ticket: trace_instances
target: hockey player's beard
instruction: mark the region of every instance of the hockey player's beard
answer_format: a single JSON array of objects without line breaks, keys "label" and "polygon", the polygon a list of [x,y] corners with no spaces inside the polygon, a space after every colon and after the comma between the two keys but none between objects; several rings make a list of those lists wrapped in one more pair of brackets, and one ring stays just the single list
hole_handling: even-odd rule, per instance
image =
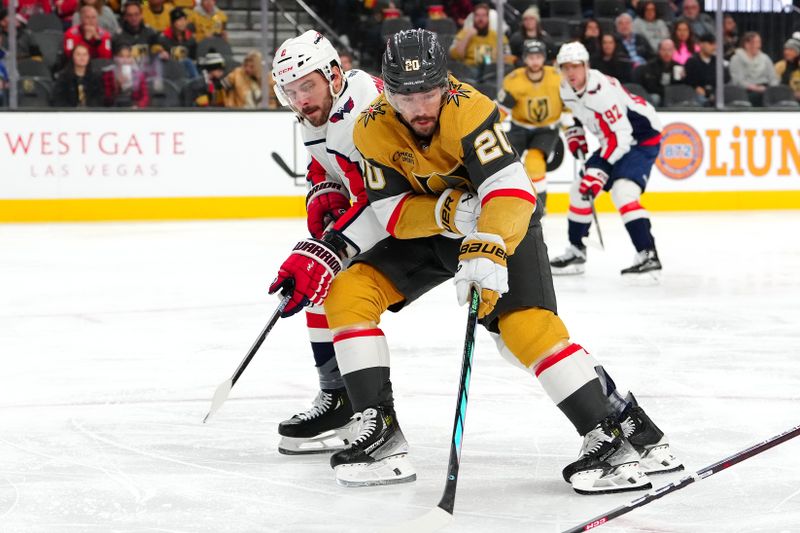
[{"label": "hockey player's beard", "polygon": [[[307,106],[301,109],[300,111],[304,118],[310,122],[315,127],[319,127],[323,125],[327,122],[328,116],[330,113],[331,105],[331,101],[327,100],[322,106]],[[313,119],[311,115],[314,115]]]},{"label": "hockey player's beard", "polygon": [[433,116],[420,115],[412,118],[408,123],[410,127],[416,136],[422,139],[429,139],[433,134],[438,124],[438,116]]}]

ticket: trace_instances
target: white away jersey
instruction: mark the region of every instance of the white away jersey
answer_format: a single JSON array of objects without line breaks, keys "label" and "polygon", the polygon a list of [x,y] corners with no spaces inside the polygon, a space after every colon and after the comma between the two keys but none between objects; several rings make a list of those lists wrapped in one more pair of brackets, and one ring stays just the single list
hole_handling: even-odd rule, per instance
[{"label": "white away jersey", "polygon": [[653,145],[659,143],[662,126],[653,107],[641,97],[630,94],[614,77],[609,77],[591,68],[587,73],[587,86],[580,96],[568,84],[565,78],[561,80],[560,94],[565,106],[571,110],[576,120],[598,138],[601,146],[598,154],[612,166],[635,145]]},{"label": "white away jersey", "polygon": [[309,188],[324,181],[333,181],[343,184],[349,192],[353,201],[352,207],[334,223],[333,229],[339,232],[348,244],[347,254],[349,258],[368,249],[389,235],[377,220],[368,202],[360,165],[360,156],[353,143],[353,128],[361,112],[381,93],[383,85],[381,80],[359,70],[350,70],[345,75],[345,89],[331,109],[327,123],[317,129],[305,121],[301,122],[302,139],[312,159],[308,166],[307,181]]}]

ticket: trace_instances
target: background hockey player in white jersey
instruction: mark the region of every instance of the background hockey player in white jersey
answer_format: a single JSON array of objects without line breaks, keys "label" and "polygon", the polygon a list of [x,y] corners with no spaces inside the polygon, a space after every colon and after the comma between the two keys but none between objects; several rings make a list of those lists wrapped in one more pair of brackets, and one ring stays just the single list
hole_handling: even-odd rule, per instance
[{"label": "background hockey player in white jersey", "polygon": [[[366,193],[352,138],[353,125],[359,114],[382,90],[382,81],[358,70],[343,71],[336,51],[327,39],[318,32],[312,30],[282,43],[275,55],[272,72],[277,95],[281,103],[292,108],[300,121],[303,141],[310,155],[307,177],[307,224],[312,238],[323,239],[334,247],[343,259],[351,258],[388,235],[375,218],[367,202]],[[295,415],[278,426],[281,439],[278,451],[288,454],[318,453],[342,449],[349,439],[349,433],[355,423],[350,420],[353,414],[335,358],[332,339],[322,307],[312,306],[305,310],[311,345],[319,376],[320,390],[310,410]],[[293,315],[311,303],[296,290],[282,316]],[[270,287],[271,292],[278,290],[284,278]]]},{"label": "background hockey player in white jersey", "polygon": [[621,271],[623,275],[654,273],[662,269],[657,253],[648,212],[640,204],[640,196],[644,192],[652,166],[659,152],[662,128],[653,107],[642,98],[626,91],[617,80],[589,68],[589,54],[580,42],[563,44],[557,56],[562,75],[560,93],[565,106],[571,110],[575,118],[575,124],[565,132],[569,148],[576,158],[583,159],[588,150],[584,126],[599,139],[600,147],[587,159],[580,182],[574,182],[570,190],[570,202],[568,216],[568,232],[570,245],[564,254],[551,260],[553,274],[577,274],[585,272],[586,250],[582,240],[588,233],[592,218],[591,203],[602,190],[610,191],[612,201],[620,213],[637,253],[634,265]]}]

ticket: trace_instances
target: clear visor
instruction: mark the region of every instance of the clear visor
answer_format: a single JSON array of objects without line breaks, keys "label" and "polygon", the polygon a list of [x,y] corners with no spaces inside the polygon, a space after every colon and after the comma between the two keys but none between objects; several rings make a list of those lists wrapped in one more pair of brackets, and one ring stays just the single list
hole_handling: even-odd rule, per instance
[{"label": "clear visor", "polygon": [[394,93],[389,90],[385,91],[386,99],[392,107],[402,115],[409,116],[424,114],[425,111],[429,111],[442,105],[444,101],[445,87],[437,87],[428,91],[409,94],[402,94]]}]

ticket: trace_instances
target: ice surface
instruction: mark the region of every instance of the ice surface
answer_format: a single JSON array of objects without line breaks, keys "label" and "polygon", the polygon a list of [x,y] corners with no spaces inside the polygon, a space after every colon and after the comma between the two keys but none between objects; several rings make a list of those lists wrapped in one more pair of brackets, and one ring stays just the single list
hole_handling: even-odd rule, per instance
[{"label": "ice surface", "polygon": [[[0,226],[0,532],[373,532],[379,525],[419,517],[438,502],[443,486],[453,420],[466,309],[457,307],[453,285],[444,284],[398,315],[387,314],[382,325],[390,343],[398,415],[411,446],[419,480],[414,484],[362,489],[337,487],[326,456],[287,457],[277,454],[277,422],[311,404],[317,384],[302,317],[280,321],[220,411],[205,425],[201,423],[217,385],[231,375],[278,302],[264,291],[290,246],[305,233],[302,220],[282,221]],[[617,272],[631,263],[633,252],[618,216],[600,215],[608,252],[591,251],[586,277],[555,279],[561,313],[574,338],[603,361],[621,387],[632,387],[649,413],[669,434],[675,450],[693,471],[800,423],[800,212],[751,213],[655,215],[653,226],[666,272],[660,286],[629,286]],[[635,493],[589,497],[576,495],[561,478],[560,469],[576,455],[581,440],[532,378],[500,359],[487,333],[479,332],[452,532],[557,532],[635,497]],[[800,439],[796,439],[603,526],[607,532],[800,532]],[[564,215],[553,215],[544,222],[551,254],[560,253],[566,242]],[[675,474],[653,478],[656,486],[681,476]]]}]

